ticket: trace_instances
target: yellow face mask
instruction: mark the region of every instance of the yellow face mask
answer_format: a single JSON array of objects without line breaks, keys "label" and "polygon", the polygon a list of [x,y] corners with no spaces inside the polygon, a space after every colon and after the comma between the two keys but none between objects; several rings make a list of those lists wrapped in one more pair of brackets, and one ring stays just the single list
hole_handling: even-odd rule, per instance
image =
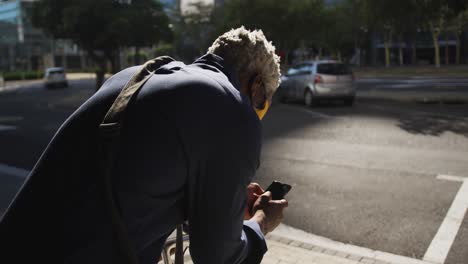
[{"label": "yellow face mask", "polygon": [[268,101],[268,99],[265,103],[265,105],[263,109],[260,109],[254,108],[256,113],[260,120],[262,120],[268,110],[270,105]]}]

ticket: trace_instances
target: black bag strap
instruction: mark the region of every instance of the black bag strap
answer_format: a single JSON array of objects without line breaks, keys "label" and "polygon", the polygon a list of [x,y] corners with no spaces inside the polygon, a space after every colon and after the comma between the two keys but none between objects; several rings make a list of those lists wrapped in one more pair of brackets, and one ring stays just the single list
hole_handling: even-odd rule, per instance
[{"label": "black bag strap", "polygon": [[113,237],[112,246],[112,263],[133,264],[137,264],[138,260],[136,252],[130,242],[125,225],[122,220],[119,208],[112,189],[111,172],[113,165],[115,153],[118,151],[120,133],[124,120],[125,113],[129,104],[134,96],[141,88],[154,74],[157,69],[175,60],[166,56],[162,56],[145,63],[141,69],[136,73],[122,90],[111,106],[99,127],[100,137],[100,174],[102,178],[100,183],[106,209],[111,221]]}]

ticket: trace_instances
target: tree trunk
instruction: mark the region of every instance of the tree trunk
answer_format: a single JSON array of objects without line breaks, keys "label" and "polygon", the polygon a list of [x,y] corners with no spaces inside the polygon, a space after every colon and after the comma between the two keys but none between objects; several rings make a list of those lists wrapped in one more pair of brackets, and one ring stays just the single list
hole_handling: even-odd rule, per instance
[{"label": "tree trunk", "polygon": [[139,52],[140,48],[139,46],[135,46],[134,62],[135,65],[140,65],[140,56]]},{"label": "tree trunk", "polygon": [[114,54],[109,54],[107,57],[110,63],[111,71],[112,74],[114,74],[118,72],[119,70],[118,55],[119,54],[112,53]]},{"label": "tree trunk", "polygon": [[404,65],[403,50],[403,48],[401,47],[399,47],[399,65],[402,66]]},{"label": "tree trunk", "polygon": [[341,51],[338,51],[337,54],[337,58],[340,63],[342,60],[342,58]]},{"label": "tree trunk", "polygon": [[385,54],[385,67],[387,67],[387,69],[390,65],[390,53],[389,42],[387,41],[384,42]]},{"label": "tree trunk", "polygon": [[461,50],[461,40],[460,35],[456,34],[455,33],[456,37],[456,63],[457,65],[460,64]]},{"label": "tree trunk", "polygon": [[433,41],[434,49],[434,54],[435,58],[434,59],[435,63],[435,67],[440,68],[440,49],[438,41],[439,35],[440,33],[435,31],[435,30],[432,24],[430,24],[430,28]]},{"label": "tree trunk", "polygon": [[467,38],[465,34],[460,34],[462,35],[458,35],[458,36],[460,40],[460,46],[459,44],[460,50],[460,62],[461,64],[468,63],[467,57],[468,53],[467,50],[468,52]]},{"label": "tree trunk", "polygon": [[445,37],[445,64],[448,65],[449,65],[449,49],[448,40],[449,42],[448,32],[446,32]]},{"label": "tree trunk", "polygon": [[402,66],[403,66],[404,62],[403,51],[403,47],[402,49],[401,43],[403,42],[402,37],[400,34],[398,37],[398,51],[399,65]]},{"label": "tree trunk", "polygon": [[384,37],[385,58],[385,66],[386,68],[390,67],[390,44],[392,41],[392,32],[390,29],[389,31],[387,31],[385,36]]},{"label": "tree trunk", "polygon": [[412,64],[415,65],[417,64],[417,53],[416,44],[414,41],[412,44]]},{"label": "tree trunk", "polygon": [[67,60],[66,55],[64,50],[62,50],[61,59],[62,60],[61,64],[62,64],[61,66],[65,69],[67,69]]},{"label": "tree trunk", "polygon": [[99,67],[96,71],[96,91],[98,91],[100,89],[104,82],[105,72],[105,67]]},{"label": "tree trunk", "polygon": [[95,72],[96,76],[96,91],[98,91],[104,82],[105,73],[106,71],[106,57],[104,56],[97,55],[94,50],[90,48],[91,49],[87,49],[87,52],[98,67]]}]

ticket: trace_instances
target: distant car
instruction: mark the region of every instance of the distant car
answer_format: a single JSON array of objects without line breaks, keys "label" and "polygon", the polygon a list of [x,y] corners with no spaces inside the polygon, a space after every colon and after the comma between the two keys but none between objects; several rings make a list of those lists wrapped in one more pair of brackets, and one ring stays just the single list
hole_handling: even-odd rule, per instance
[{"label": "distant car", "polygon": [[54,67],[52,68],[47,68],[45,72],[44,78],[45,86],[48,87],[68,87],[68,83],[64,69],[65,68],[59,67]]},{"label": "distant car", "polygon": [[286,75],[282,77],[282,81],[277,96],[279,100],[283,102],[287,100],[302,100],[308,106],[314,105],[323,99],[338,99],[343,100],[345,104],[351,106],[354,102],[356,92],[354,84],[354,75],[349,65],[334,61],[309,61],[294,66],[289,69]]}]

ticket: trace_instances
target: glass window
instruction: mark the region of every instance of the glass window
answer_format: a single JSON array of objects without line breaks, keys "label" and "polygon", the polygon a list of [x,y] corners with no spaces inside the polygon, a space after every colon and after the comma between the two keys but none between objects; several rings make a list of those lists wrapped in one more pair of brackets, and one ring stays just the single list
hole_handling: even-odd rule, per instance
[{"label": "glass window", "polygon": [[299,70],[302,74],[311,74],[313,70],[313,65],[311,64],[305,64],[301,65],[301,66]]},{"label": "glass window", "polygon": [[325,63],[323,64],[319,64],[317,69],[317,73],[323,74],[334,75],[345,75],[352,74],[351,68],[348,65],[339,63]]},{"label": "glass window", "polygon": [[299,73],[300,65],[299,66],[295,66],[289,69],[287,73],[287,75],[295,75]]}]

